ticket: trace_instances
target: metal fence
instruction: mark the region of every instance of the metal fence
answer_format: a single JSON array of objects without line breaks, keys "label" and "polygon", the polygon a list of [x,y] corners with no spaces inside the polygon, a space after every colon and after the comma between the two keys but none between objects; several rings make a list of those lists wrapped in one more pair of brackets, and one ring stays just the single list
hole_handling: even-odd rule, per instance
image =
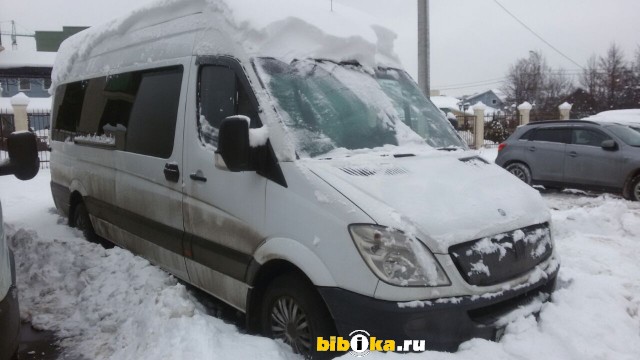
[{"label": "metal fence", "polygon": [[[521,122],[521,117],[517,115],[495,114],[485,115],[484,132],[484,147],[496,147],[507,139],[515,130]],[[477,148],[475,141],[475,116],[465,115],[457,116],[458,126],[457,130],[459,135],[463,138],[470,147]]]},{"label": "metal fence", "polygon": [[[29,130],[37,135],[37,145],[41,166],[41,168],[49,168],[50,156],[50,112],[34,112],[28,114],[28,122]],[[8,158],[7,145],[7,137],[16,130],[15,125],[15,119],[14,115],[5,109],[0,109],[0,161]]]},{"label": "metal fence", "polygon": [[457,118],[458,124],[457,129],[458,133],[467,144],[467,145],[471,147],[475,147],[475,130],[474,132],[475,126],[475,116],[465,115],[459,115],[455,117]]},{"label": "metal fence", "polygon": [[42,168],[49,168],[50,156],[50,112],[37,111],[28,114],[28,118],[29,130],[35,133],[37,137],[37,143],[40,161]]},{"label": "metal fence", "polygon": [[14,114],[10,113],[5,109],[0,109],[0,162],[8,157],[7,152],[7,138],[9,134],[15,131],[14,120]]},{"label": "metal fence", "polygon": [[511,115],[503,114],[493,114],[485,116],[484,135],[484,147],[496,147],[503,142],[514,132],[521,122],[521,117],[515,114]]}]

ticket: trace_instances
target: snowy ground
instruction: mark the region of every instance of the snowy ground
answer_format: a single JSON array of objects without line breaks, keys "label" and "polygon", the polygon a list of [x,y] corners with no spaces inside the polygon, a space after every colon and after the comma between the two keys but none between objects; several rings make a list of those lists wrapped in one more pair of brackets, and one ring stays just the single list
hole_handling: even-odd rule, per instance
[{"label": "snowy ground", "polygon": [[[15,250],[22,316],[38,328],[56,331],[67,356],[74,358],[99,359],[278,359],[299,358],[281,344],[268,339],[244,334],[235,326],[212,316],[197,298],[173,278],[144,260],[118,248],[107,250],[83,240],[80,234],[66,226],[66,220],[58,216],[54,208],[49,189],[49,171],[43,170],[34,181],[20,182],[12,177],[0,177],[0,192],[11,246]],[[543,307],[538,323],[533,317],[519,317],[508,326],[504,338],[498,343],[481,340],[472,340],[462,345],[461,350],[454,354],[432,352],[412,355],[384,354],[369,355],[368,358],[487,359],[640,359],[640,204],[626,201],[611,195],[580,195],[567,192],[543,194],[553,213],[554,236],[562,261],[558,289],[549,303]],[[481,154],[489,159],[495,158],[495,150],[486,150]]]}]

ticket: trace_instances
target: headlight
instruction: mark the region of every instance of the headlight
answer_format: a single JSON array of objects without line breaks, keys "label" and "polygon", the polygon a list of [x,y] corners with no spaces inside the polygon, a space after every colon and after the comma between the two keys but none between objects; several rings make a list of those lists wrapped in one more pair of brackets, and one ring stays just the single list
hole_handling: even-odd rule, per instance
[{"label": "headlight", "polygon": [[401,231],[376,225],[350,225],[349,230],[357,248],[365,261],[374,273],[382,280],[390,284],[400,286],[443,286],[450,285],[450,281],[434,256],[421,242],[416,239],[406,235]]}]

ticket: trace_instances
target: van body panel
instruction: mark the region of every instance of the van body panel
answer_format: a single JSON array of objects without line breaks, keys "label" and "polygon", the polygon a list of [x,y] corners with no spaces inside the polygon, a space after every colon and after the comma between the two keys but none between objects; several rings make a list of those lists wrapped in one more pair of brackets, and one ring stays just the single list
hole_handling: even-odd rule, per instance
[{"label": "van body panel", "polygon": [[[550,214],[537,192],[525,184],[511,181],[511,175],[499,167],[476,158],[465,152],[445,153],[435,152],[400,158],[386,157],[358,159],[308,160],[304,163],[319,176],[344,193],[346,197],[357,204],[379,224],[404,230],[414,225],[417,237],[435,253],[447,254],[450,246],[463,242],[521,228],[536,223],[543,223],[549,220]],[[498,194],[495,189],[496,184],[502,184]]]},{"label": "van body panel", "polygon": [[[349,225],[355,223],[371,223],[372,219],[364,213],[348,199],[312,173],[301,163],[280,163],[288,185],[287,189],[270,181],[267,185],[267,232],[274,238],[284,238],[293,239],[298,242],[306,249],[322,260],[325,268],[329,271],[335,285],[363,295],[373,296],[379,279],[370,271],[354,245],[348,230]],[[294,255],[293,250],[282,253],[281,257]],[[269,257],[277,258],[275,254]]]}]

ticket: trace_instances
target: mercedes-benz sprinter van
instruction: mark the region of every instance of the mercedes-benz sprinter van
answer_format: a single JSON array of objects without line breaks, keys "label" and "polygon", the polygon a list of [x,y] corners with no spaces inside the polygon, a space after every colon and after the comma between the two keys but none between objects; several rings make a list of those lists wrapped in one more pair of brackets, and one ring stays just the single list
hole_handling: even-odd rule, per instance
[{"label": "mercedes-benz sprinter van", "polygon": [[[268,23],[264,18],[273,14],[240,6],[248,1],[219,1],[210,1],[199,10],[188,6],[135,12],[126,19],[75,36],[64,43],[54,69],[55,94],[52,118],[51,188],[57,208],[89,236],[99,236],[144,257],[169,272],[245,313],[249,329],[286,342],[302,354],[317,350],[317,339],[337,335],[347,338],[355,330],[364,330],[380,339],[407,340],[424,339],[429,349],[455,350],[461,342],[476,337],[494,339],[500,334],[500,318],[516,307],[552,291],[559,266],[550,231],[550,214],[537,191],[471,152],[444,116],[422,93],[387,50],[394,37],[381,27],[356,27],[344,12],[316,11],[306,17],[296,10]],[[344,22],[347,35],[339,36],[318,23],[324,18]]]}]

